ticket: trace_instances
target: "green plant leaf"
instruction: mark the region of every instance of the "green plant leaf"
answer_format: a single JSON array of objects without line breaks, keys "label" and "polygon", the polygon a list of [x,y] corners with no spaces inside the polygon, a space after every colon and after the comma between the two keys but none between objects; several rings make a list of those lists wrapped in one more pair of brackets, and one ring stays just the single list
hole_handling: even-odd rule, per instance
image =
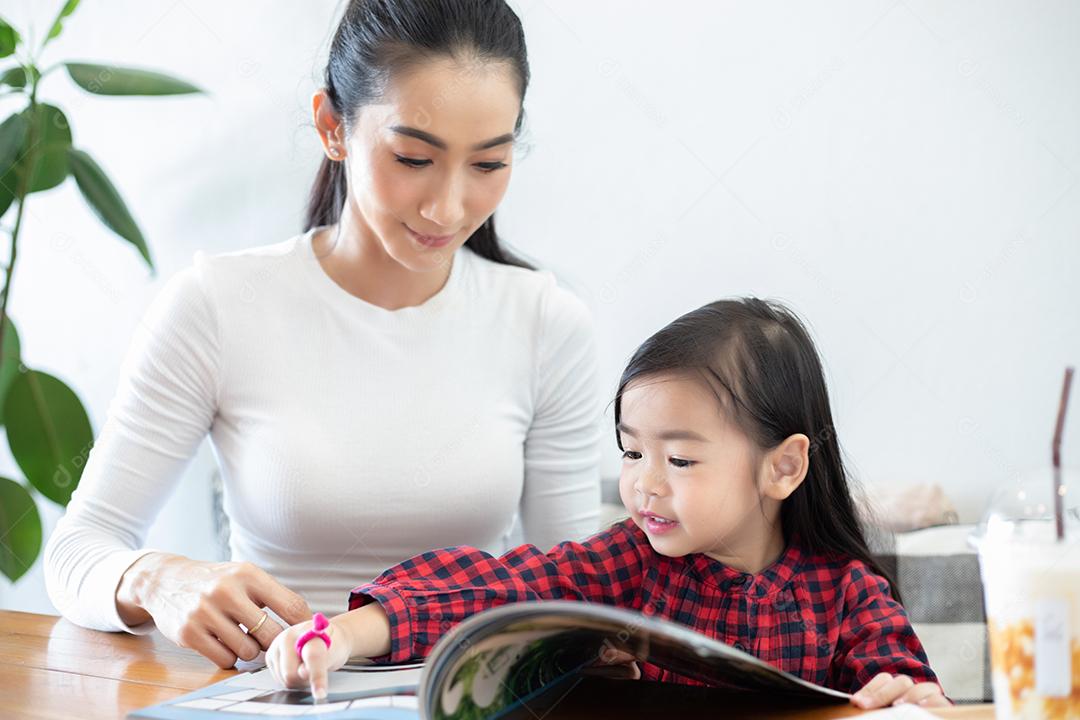
[{"label": "green plant leaf", "polygon": [[27,128],[25,141],[14,166],[9,168],[0,178],[0,191],[14,195],[18,190],[18,181],[21,174],[29,172],[30,150],[29,142],[32,133],[36,157],[26,194],[54,188],[68,177],[68,150],[71,146],[71,128],[62,109],[42,103],[37,106],[37,111],[31,115],[29,107],[21,112],[25,123],[34,125]]},{"label": "green plant leaf", "polygon": [[24,149],[26,144],[29,125],[25,113],[14,113],[0,124],[0,172],[7,172],[15,163]]},{"label": "green plant leaf", "polygon": [[72,14],[79,4],[79,0],[67,0],[55,20],[45,40],[42,45],[43,47],[49,41],[61,34],[63,27],[63,20]]},{"label": "green plant leaf", "polygon": [[29,78],[25,68],[20,66],[8,69],[0,77],[0,84],[6,85],[16,88],[25,88],[28,83],[33,79],[40,79],[40,73],[35,67],[30,66]]},{"label": "green plant leaf", "polygon": [[18,374],[8,389],[3,413],[9,447],[18,465],[32,486],[48,498],[65,507],[79,481],[93,442],[91,427],[84,407],[73,391],[59,379],[40,371],[28,370]]},{"label": "green plant leaf", "polygon": [[72,80],[81,88],[94,94],[103,95],[148,95],[153,96],[204,93],[201,89],[184,81],[155,71],[98,64],[69,62],[64,64]]},{"label": "green plant leaf", "polygon": [[30,192],[37,192],[49,189],[62,183],[68,174],[67,150],[71,147],[72,137],[70,125],[64,113],[57,107],[46,104],[38,104],[35,119],[36,127],[31,131],[39,144],[41,153],[30,176]]},{"label": "green plant leaf", "polygon": [[33,498],[25,486],[5,477],[0,477],[0,571],[13,582],[19,579],[34,564],[40,551],[42,542],[42,528],[40,516]]},{"label": "green plant leaf", "polygon": [[0,218],[7,211],[15,197],[17,190],[16,184],[17,176],[14,170],[14,166],[22,151],[25,147],[29,124],[24,113],[15,113],[8,117],[0,126]]},{"label": "green plant leaf", "polygon": [[2,410],[8,389],[19,371],[19,365],[21,361],[21,352],[19,336],[13,323],[8,316],[5,322],[5,331],[3,337],[3,347],[0,351],[0,425],[3,425]]},{"label": "green plant leaf", "polygon": [[16,193],[14,185],[14,172],[10,173],[0,173],[0,217],[1,219],[11,205],[15,197]]},{"label": "green plant leaf", "polygon": [[18,32],[2,18],[0,18],[0,57],[6,57],[11,55],[22,40]]},{"label": "green plant leaf", "polygon": [[138,249],[150,268],[154,268],[145,239],[118,192],[99,165],[84,151],[69,147],[68,155],[70,171],[87,202],[105,225],[132,244]]}]

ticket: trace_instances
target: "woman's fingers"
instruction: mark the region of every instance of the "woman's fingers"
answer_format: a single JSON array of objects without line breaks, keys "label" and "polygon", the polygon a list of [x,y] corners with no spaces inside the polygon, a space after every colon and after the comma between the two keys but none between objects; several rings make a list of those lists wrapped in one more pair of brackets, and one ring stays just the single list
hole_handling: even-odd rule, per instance
[{"label": "woman's fingers", "polygon": [[[192,648],[223,668],[234,667],[237,658],[252,659],[262,650],[269,648],[283,628],[280,623],[269,617],[263,623],[264,607],[268,607],[288,624],[296,624],[311,618],[311,611],[304,599],[284,586],[260,568],[248,562],[207,563],[177,556],[158,567],[149,588],[145,608],[163,635],[182,647]],[[239,628],[259,628],[249,634]]]},{"label": "woman's fingers", "polygon": [[236,621],[224,612],[215,612],[210,630],[237,658],[249,661],[255,658],[263,648],[254,638],[242,631]]},{"label": "woman's fingers", "polygon": [[[240,602],[240,607],[233,610],[231,615],[235,623],[242,624],[248,629],[247,636],[253,639],[263,651],[269,649],[274,639],[284,628],[270,616],[268,612],[247,597]],[[265,613],[267,615],[266,619],[262,620]]]},{"label": "woman's fingers", "polygon": [[222,669],[229,669],[234,667],[238,656],[222,643],[209,629],[197,628],[185,628],[179,646],[194,650],[209,659]]},{"label": "woman's fingers", "polygon": [[[243,647],[244,655],[231,642],[227,642],[242,659],[249,660],[257,656],[258,651],[268,649],[276,636],[285,629],[268,614],[264,607],[269,607],[280,617],[293,625],[309,618],[310,614],[291,620],[281,613],[286,610],[295,616],[297,611],[307,607],[306,602],[298,595],[277,582],[273,577],[253,564],[243,562],[235,572],[241,584],[238,600],[223,610],[243,637],[252,642],[258,649],[251,655],[251,646],[245,643]],[[241,623],[250,631],[246,633],[238,629]],[[237,639],[233,632],[228,632],[230,638]],[[274,609],[275,604],[281,609]]]},{"label": "woman's fingers", "polygon": [[285,629],[272,618],[268,617],[266,621],[261,625],[257,631],[249,632],[249,636],[253,638],[261,648],[268,649],[271,645],[273,640]]},{"label": "woman's fingers", "polygon": [[267,573],[255,566],[251,566],[250,585],[249,595],[255,603],[269,608],[288,624],[293,625],[310,620],[312,616],[312,611],[308,604],[301,596],[284,586]]}]

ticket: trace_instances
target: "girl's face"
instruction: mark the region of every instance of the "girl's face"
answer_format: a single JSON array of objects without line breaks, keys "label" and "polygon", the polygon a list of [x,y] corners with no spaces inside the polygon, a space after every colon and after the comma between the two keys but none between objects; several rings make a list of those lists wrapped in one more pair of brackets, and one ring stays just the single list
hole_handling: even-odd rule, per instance
[{"label": "girl's face", "polygon": [[350,203],[368,239],[378,243],[386,254],[408,269],[424,272],[442,265],[495,210],[507,189],[512,165],[513,134],[521,103],[509,63],[488,61],[458,62],[448,58],[433,60],[394,77],[378,103],[360,108],[350,135],[341,143],[345,127],[328,118],[316,99],[316,121],[322,115],[329,131],[323,138],[332,145],[336,137],[345,151]]},{"label": "girl's face", "polygon": [[620,437],[624,450],[620,482],[621,499],[636,524],[646,533],[654,549],[662,555],[674,557],[700,552],[723,561],[756,556],[779,536],[779,502],[790,490],[781,490],[776,478],[777,455],[760,449],[726,419],[714,391],[703,377],[688,371],[641,378],[629,384],[621,399]]}]

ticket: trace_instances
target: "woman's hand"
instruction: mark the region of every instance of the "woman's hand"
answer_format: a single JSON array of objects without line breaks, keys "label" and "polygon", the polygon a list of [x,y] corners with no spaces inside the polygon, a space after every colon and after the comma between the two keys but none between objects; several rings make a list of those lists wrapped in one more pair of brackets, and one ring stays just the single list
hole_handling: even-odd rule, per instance
[{"label": "woman's hand", "polygon": [[[202,562],[163,553],[150,553],[137,560],[126,572],[119,584],[116,595],[117,608],[126,624],[133,625],[152,619],[163,635],[181,647],[194,649],[222,668],[232,668],[237,659],[252,660],[264,649],[268,649],[283,628],[270,617],[259,626],[266,606],[288,623],[296,623],[311,618],[311,611],[304,599],[278,582],[263,570],[249,563],[224,562],[220,563]],[[241,623],[247,628],[260,627],[249,635],[240,628]]]},{"label": "woman's hand", "polygon": [[343,666],[351,655],[353,644],[348,630],[342,623],[331,620],[324,631],[331,640],[329,649],[320,637],[310,638],[302,648],[302,659],[297,655],[295,647],[297,640],[305,633],[313,628],[313,621],[308,621],[292,626],[277,635],[266,655],[267,665],[279,683],[287,688],[297,689],[308,687],[316,699],[325,699],[328,689],[328,673]]},{"label": "woman's hand", "polygon": [[915,683],[910,677],[903,675],[892,675],[888,673],[879,673],[857,692],[852,697],[852,704],[864,709],[877,708],[889,705],[896,705],[907,703],[928,707],[935,706],[948,706],[952,704],[945,698],[939,685],[933,682]]}]

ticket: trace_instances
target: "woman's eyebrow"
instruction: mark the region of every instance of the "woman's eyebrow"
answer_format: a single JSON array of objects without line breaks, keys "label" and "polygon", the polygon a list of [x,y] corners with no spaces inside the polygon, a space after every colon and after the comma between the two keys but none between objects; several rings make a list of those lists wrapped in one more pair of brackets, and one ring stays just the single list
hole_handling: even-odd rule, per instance
[{"label": "woman's eyebrow", "polygon": [[[392,132],[414,138],[427,143],[441,150],[447,150],[447,143],[443,140],[425,131],[407,126],[398,125],[390,128]],[[485,150],[514,141],[514,137],[513,133],[507,133],[475,145],[470,150],[475,151]]]},{"label": "woman's eyebrow", "polygon": [[[693,431],[676,429],[663,431],[656,434],[657,438],[663,440],[684,440],[700,442],[708,442],[707,438]],[[637,437],[637,431],[620,422],[617,426],[617,430],[632,437]]]}]

